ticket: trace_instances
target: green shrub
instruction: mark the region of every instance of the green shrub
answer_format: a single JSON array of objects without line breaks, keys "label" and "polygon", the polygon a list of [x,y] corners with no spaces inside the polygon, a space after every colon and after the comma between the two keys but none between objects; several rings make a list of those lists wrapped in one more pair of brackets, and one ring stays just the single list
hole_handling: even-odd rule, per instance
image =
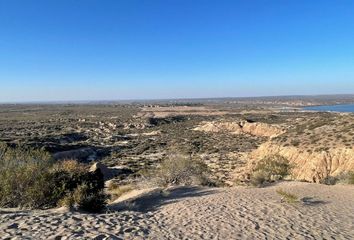
[{"label": "green shrub", "polygon": [[48,170],[52,163],[49,154],[41,151],[32,149],[24,150],[10,148],[2,144],[0,148],[0,206],[5,207],[17,207],[34,208],[47,207],[48,203],[47,198],[50,193],[51,186],[50,185],[50,175]]},{"label": "green shrub", "polygon": [[291,166],[288,160],[284,157],[280,155],[271,155],[264,158],[258,162],[257,163],[251,175],[251,184],[256,186],[260,186],[266,182],[274,181],[283,179],[286,176],[290,174]]},{"label": "green shrub", "polygon": [[207,165],[200,160],[194,159],[189,156],[175,154],[170,156],[161,163],[156,175],[159,184],[164,186],[171,185],[193,185],[191,184],[200,185],[209,185],[210,182],[207,175],[208,173],[208,169]]},{"label": "green shrub", "polygon": [[[71,170],[71,172],[60,169],[56,169],[52,174],[52,197],[59,206],[76,207],[79,209],[86,211],[97,212],[101,211],[104,207],[106,202],[106,197],[103,193],[104,185],[104,181],[103,174],[98,170],[94,172],[89,172],[81,170],[76,168]],[[92,207],[87,205],[92,204]]]},{"label": "green shrub", "polygon": [[71,209],[72,208],[75,206],[75,201],[72,193],[70,192],[59,200],[57,205],[63,207],[67,207]]},{"label": "green shrub", "polygon": [[81,210],[89,212],[93,212],[96,213],[100,212],[105,208],[107,201],[107,196],[104,192],[103,190],[97,191],[92,191],[92,186],[89,185],[91,184],[84,183],[78,186],[77,186],[73,192],[70,192],[61,199],[58,201],[58,205]]},{"label": "green shrub", "polygon": [[[10,148],[3,144],[0,144],[0,207],[16,207],[33,209],[54,207],[58,205],[72,205],[70,196],[74,194],[80,186],[85,186],[85,193],[80,201],[79,208],[88,211],[98,211],[103,209],[99,207],[100,203],[105,203],[103,194],[104,184],[103,174],[98,170],[94,172],[88,172],[87,168],[80,164],[72,160],[54,164],[48,153],[42,151],[30,149],[25,150],[17,148]],[[92,207],[86,206],[92,202]]]},{"label": "green shrub", "polygon": [[83,183],[77,187],[73,193],[73,199],[78,209],[89,212],[100,212],[105,208],[106,204],[107,198],[103,191],[104,190],[97,191],[93,190],[96,189],[89,183]]}]

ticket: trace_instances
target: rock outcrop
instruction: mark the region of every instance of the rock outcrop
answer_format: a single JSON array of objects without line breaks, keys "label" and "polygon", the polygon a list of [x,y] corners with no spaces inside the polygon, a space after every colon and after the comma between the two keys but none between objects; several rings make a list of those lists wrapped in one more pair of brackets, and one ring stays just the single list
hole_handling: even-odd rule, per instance
[{"label": "rock outcrop", "polygon": [[105,181],[109,180],[116,177],[120,175],[125,175],[134,173],[130,170],[131,169],[116,167],[108,167],[105,165],[99,162],[95,163],[90,167],[90,172],[94,172],[98,170],[98,168],[103,175]]},{"label": "rock outcrop", "polygon": [[100,171],[103,175],[104,179],[107,180],[113,178],[116,174],[110,169],[103,164],[98,162],[99,163],[94,163],[90,168],[90,172],[94,172],[98,170],[100,170]]},{"label": "rock outcrop", "polygon": [[212,132],[228,132],[231,134],[248,134],[256,136],[266,137],[270,137],[270,138],[278,136],[284,132],[280,127],[264,123],[256,122],[257,123],[252,123],[245,121],[234,122],[224,121],[213,121],[209,122],[204,122],[200,125],[193,129],[197,131]]},{"label": "rock outcrop", "polygon": [[96,153],[93,149],[88,147],[83,147],[85,148],[81,148],[73,150],[64,151],[53,154],[53,158],[56,160],[60,160],[71,159],[79,160],[81,161],[88,162],[96,159]]},{"label": "rock outcrop", "polygon": [[303,151],[297,147],[289,146],[281,146],[271,142],[268,142],[263,144],[249,155],[250,160],[243,169],[238,169],[236,176],[237,179],[241,179],[249,175],[257,162],[258,161],[266,156],[278,154],[287,158],[294,167],[292,171],[292,177],[297,180],[304,180],[312,182],[319,182],[323,179],[329,176],[337,176],[344,172],[354,171],[354,148],[347,148],[343,147],[339,148],[333,148],[326,151],[317,152],[315,151]]}]

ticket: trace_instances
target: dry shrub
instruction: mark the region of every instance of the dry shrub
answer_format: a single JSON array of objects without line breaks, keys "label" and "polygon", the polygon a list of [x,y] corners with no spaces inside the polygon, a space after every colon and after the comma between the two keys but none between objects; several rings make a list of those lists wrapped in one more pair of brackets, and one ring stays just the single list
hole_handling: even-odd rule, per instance
[{"label": "dry shrub", "polygon": [[340,174],[336,176],[328,176],[320,180],[321,185],[322,184],[329,185],[334,185],[338,183],[345,184],[354,184],[354,172],[352,171],[348,171],[350,172],[343,172]]},{"label": "dry shrub", "polygon": [[354,172],[348,172],[346,179],[346,182],[349,184],[354,184]]},{"label": "dry shrub", "polygon": [[338,181],[339,183],[348,184],[354,184],[354,171],[350,171],[348,172],[342,173],[342,174],[338,176]]},{"label": "dry shrub", "polygon": [[92,186],[86,183],[84,183],[76,187],[74,191],[69,193],[61,199],[59,200],[58,205],[81,210],[89,212],[96,212],[94,213],[100,212],[105,208],[106,204],[107,198],[103,191],[104,190],[96,191],[92,191]]},{"label": "dry shrub", "polygon": [[156,178],[158,185],[166,186],[171,185],[209,185],[210,181],[208,177],[208,173],[209,173],[207,165],[200,160],[194,159],[190,156],[175,154],[171,155],[161,163],[159,168],[156,174]]},{"label": "dry shrub", "polygon": [[80,173],[87,172],[88,168],[83,164],[78,162],[78,161],[70,159],[66,160],[63,160],[55,164],[54,165],[52,169],[54,170],[52,171],[63,171],[73,173]]},{"label": "dry shrub", "polygon": [[[102,173],[99,170],[95,172],[88,172],[84,166],[72,160],[53,164],[49,154],[43,151],[31,149],[10,148],[4,144],[0,144],[0,207],[11,207],[32,208],[30,209],[55,207],[59,204],[65,204],[70,205],[68,196],[72,195],[80,186],[85,185],[85,191],[79,205],[88,210],[98,211],[99,203],[103,197],[101,193],[104,188],[104,181]],[[86,205],[92,201],[92,209]]]},{"label": "dry shrub", "polygon": [[331,185],[335,185],[339,180],[339,178],[332,176],[327,176],[325,177],[319,181],[320,184]]},{"label": "dry shrub", "polygon": [[252,173],[250,180],[251,185],[258,187],[264,186],[262,185],[264,184],[269,180],[267,174],[261,171],[254,171],[256,172]]},{"label": "dry shrub", "polygon": [[130,185],[132,184],[124,185],[119,185],[116,183],[111,183],[108,188],[108,193],[110,196],[110,200],[113,201],[117,199],[123,195],[124,194],[133,190],[134,190],[134,186]]},{"label": "dry shrub", "polygon": [[94,172],[84,172],[76,170],[78,171],[69,172],[61,170],[53,172],[52,190],[52,194],[57,201],[57,205],[61,206],[74,207],[78,209],[90,212],[100,212],[105,207],[106,201],[107,196],[103,193],[104,185],[104,181],[103,174],[98,170]]},{"label": "dry shrub", "polygon": [[277,189],[276,192],[281,196],[281,200],[282,202],[291,203],[289,204],[299,202],[299,200],[298,196],[294,194],[289,192],[282,189]]},{"label": "dry shrub", "polygon": [[50,194],[50,174],[47,170],[51,167],[52,162],[48,153],[38,150],[30,149],[24,150],[11,148],[1,143],[0,152],[0,206],[5,207],[13,207],[32,208],[47,207],[48,203],[47,199]]},{"label": "dry shrub", "polygon": [[289,175],[292,167],[289,162],[286,158],[280,155],[269,155],[271,156],[267,156],[258,162],[257,163],[255,167],[251,176],[251,184],[255,186],[260,186],[267,182],[270,182],[280,180]]}]

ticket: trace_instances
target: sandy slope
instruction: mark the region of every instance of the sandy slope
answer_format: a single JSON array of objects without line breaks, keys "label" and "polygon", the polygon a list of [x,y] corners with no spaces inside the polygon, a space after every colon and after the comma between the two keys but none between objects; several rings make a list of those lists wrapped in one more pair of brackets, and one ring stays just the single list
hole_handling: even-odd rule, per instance
[{"label": "sandy slope", "polygon": [[[154,194],[138,198],[132,203],[128,204],[131,210],[97,215],[69,212],[59,213],[44,211],[7,213],[3,211],[0,215],[0,235],[2,239],[16,237],[21,240],[25,237],[36,239],[59,239],[64,236],[68,239],[87,239],[96,237],[98,239],[225,239],[352,239],[354,235],[354,186],[328,186],[297,182],[290,182],[264,188],[255,188],[237,187],[228,189],[206,188],[182,188],[172,189],[169,194]],[[289,204],[281,202],[280,196],[274,191],[279,188],[291,191],[301,197],[307,197],[306,203]]]}]

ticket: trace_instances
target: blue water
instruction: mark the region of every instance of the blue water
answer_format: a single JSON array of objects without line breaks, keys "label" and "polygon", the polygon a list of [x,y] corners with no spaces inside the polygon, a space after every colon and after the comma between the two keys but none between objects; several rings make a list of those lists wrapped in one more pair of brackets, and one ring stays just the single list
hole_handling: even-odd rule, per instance
[{"label": "blue water", "polygon": [[347,104],[343,105],[336,105],[318,106],[305,107],[302,109],[306,110],[321,111],[325,111],[342,112],[353,112],[354,114],[354,104]]}]

